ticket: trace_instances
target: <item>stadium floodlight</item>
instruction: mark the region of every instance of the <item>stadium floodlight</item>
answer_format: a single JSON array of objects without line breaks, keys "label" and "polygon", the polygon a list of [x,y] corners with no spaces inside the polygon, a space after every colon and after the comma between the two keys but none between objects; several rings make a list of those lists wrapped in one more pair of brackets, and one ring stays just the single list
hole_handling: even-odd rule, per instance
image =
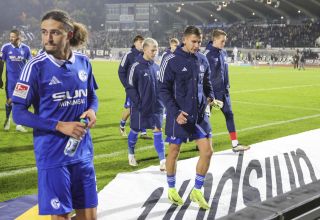
[{"label": "stadium floodlight", "polygon": [[213,14],[210,14],[210,17],[213,17]]},{"label": "stadium floodlight", "polygon": [[217,19],[215,17],[214,21],[217,22]]},{"label": "stadium floodlight", "polygon": [[299,15],[301,12],[301,10],[296,11],[298,12]]},{"label": "stadium floodlight", "polygon": [[252,15],[255,16],[255,12],[252,12]]},{"label": "stadium floodlight", "polygon": [[283,18],[285,17],[281,16],[281,20],[285,19]]},{"label": "stadium floodlight", "polygon": [[267,0],[267,4],[270,4],[268,5],[272,4],[272,0]]}]

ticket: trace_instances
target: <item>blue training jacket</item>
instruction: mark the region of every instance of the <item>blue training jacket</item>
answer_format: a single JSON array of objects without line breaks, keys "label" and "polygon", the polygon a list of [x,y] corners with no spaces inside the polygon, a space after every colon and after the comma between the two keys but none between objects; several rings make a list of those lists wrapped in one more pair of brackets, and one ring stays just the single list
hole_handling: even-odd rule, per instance
[{"label": "blue training jacket", "polygon": [[227,56],[227,52],[224,50],[219,49],[215,47],[214,48],[211,40],[206,47],[206,51],[204,53],[206,56],[210,65],[211,73],[211,82],[214,94],[215,93],[220,93],[224,94],[229,93],[229,87],[230,89],[228,71]]},{"label": "blue training jacket", "polygon": [[[198,52],[194,54],[188,53],[182,50],[183,45],[178,46],[174,53],[165,57],[161,64],[160,71],[160,96],[167,110],[166,125],[166,135],[181,138],[187,138],[194,132],[197,124],[201,126],[203,130],[207,133],[211,132],[210,124],[207,117],[204,113],[207,103],[207,97],[214,98],[214,97],[210,80],[210,68],[207,60],[205,56]],[[187,124],[183,125],[179,125],[176,121],[177,116],[179,115],[181,111],[188,113],[187,120]]]},{"label": "blue training jacket", "polygon": [[142,52],[141,52],[134,47],[136,46],[132,46],[131,50],[124,55],[122,59],[118,70],[118,74],[121,82],[125,89],[127,86],[127,75],[130,67],[136,60],[139,55],[142,55]]},{"label": "blue training jacket", "polygon": [[142,126],[144,128],[153,128],[152,119],[155,114],[163,114],[163,105],[160,99],[159,95],[158,80],[159,70],[159,66],[153,61],[148,61],[143,58],[143,56],[139,56],[136,61],[131,67],[128,74],[128,85],[126,91],[130,98],[132,102],[131,113],[131,117],[137,116],[137,120],[131,120],[131,124],[137,122],[137,125],[130,125],[130,127],[138,129]]}]

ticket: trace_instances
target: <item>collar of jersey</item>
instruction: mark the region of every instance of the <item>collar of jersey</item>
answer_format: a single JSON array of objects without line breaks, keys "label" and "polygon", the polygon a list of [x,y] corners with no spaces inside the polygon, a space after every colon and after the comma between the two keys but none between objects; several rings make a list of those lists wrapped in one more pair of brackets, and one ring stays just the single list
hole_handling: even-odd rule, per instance
[{"label": "collar of jersey", "polygon": [[174,54],[178,54],[183,56],[186,57],[196,57],[197,52],[195,53],[190,53],[186,52],[182,49],[184,45],[183,43],[179,45],[176,49],[174,53]]},{"label": "collar of jersey", "polygon": [[139,56],[137,59],[137,61],[143,64],[148,64],[152,65],[154,62],[155,61],[151,60],[148,61],[143,58],[143,56]]},{"label": "collar of jersey", "polygon": [[211,51],[215,53],[219,53],[222,49],[217,48],[213,46],[213,42],[211,41],[207,44],[206,49]]},{"label": "collar of jersey", "polygon": [[50,60],[52,62],[57,66],[60,67],[67,62],[69,62],[73,64],[75,61],[75,56],[73,52],[71,50],[71,58],[70,56],[69,60],[61,60],[56,58],[50,54],[48,54],[46,53],[47,56]]},{"label": "collar of jersey", "polygon": [[19,47],[16,47],[11,43],[10,43],[13,48],[21,48],[22,44],[21,42],[18,46]]}]

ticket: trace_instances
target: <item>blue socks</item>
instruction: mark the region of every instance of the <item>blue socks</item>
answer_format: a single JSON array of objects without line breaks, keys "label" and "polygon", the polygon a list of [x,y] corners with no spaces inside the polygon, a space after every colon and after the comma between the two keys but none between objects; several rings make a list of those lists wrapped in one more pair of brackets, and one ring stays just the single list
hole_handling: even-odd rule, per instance
[{"label": "blue socks", "polygon": [[159,132],[155,132],[153,133],[154,137],[154,145],[158,155],[160,161],[164,159],[165,159],[164,144],[164,142],[162,137],[162,133],[161,131]]},{"label": "blue socks", "polygon": [[128,148],[129,154],[134,154],[134,150],[137,140],[138,136],[138,132],[134,131],[135,130],[130,130],[130,132],[128,136]]},{"label": "blue socks", "polygon": [[196,174],[195,183],[194,188],[199,189],[201,189],[204,183],[205,175]]},{"label": "blue socks", "polygon": [[122,120],[120,122],[120,127],[123,128],[125,127],[126,123],[126,121]]},{"label": "blue socks", "polygon": [[173,175],[167,175],[167,180],[169,188],[174,188],[175,186],[176,181],[176,177],[175,174]]},{"label": "blue socks", "polygon": [[9,118],[10,116],[11,111],[12,109],[12,105],[10,105],[6,103],[5,106],[6,114],[6,118]]}]

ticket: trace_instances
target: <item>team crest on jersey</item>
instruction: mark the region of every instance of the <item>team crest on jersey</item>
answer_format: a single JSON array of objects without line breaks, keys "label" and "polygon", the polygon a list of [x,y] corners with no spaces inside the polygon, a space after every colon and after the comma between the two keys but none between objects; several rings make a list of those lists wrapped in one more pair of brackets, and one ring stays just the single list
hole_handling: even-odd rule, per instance
[{"label": "team crest on jersey", "polygon": [[204,72],[205,70],[204,65],[200,65],[200,72]]},{"label": "team crest on jersey", "polygon": [[23,56],[25,52],[23,50],[20,52],[22,56]]},{"label": "team crest on jersey", "polygon": [[55,209],[59,209],[60,207],[60,202],[58,198],[54,198],[50,200],[52,201],[50,202],[52,207]]},{"label": "team crest on jersey", "polygon": [[84,82],[87,81],[88,77],[87,71],[86,73],[84,70],[80,70],[78,73],[79,79]]},{"label": "team crest on jersey", "polygon": [[25,99],[27,98],[25,97],[27,97],[30,86],[25,84],[21,83],[18,82],[15,87],[15,89],[13,95],[14,96],[19,97]]}]

